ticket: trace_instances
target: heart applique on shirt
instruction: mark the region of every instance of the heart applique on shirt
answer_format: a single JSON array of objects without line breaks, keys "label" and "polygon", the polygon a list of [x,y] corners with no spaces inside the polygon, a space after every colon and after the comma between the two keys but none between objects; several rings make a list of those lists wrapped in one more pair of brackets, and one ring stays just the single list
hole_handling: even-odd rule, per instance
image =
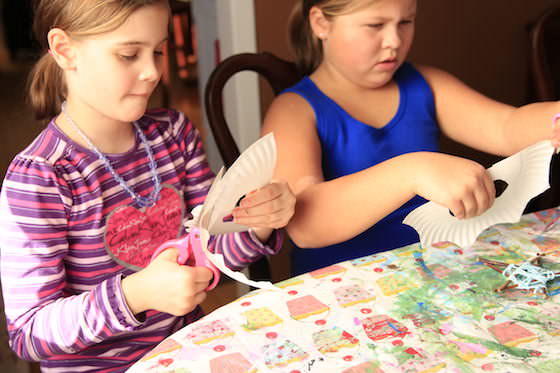
[{"label": "heart applique on shirt", "polygon": [[149,264],[152,254],[162,243],[178,237],[182,231],[182,223],[184,211],[183,200],[180,193],[173,187],[169,185],[164,185],[161,190],[160,197],[154,206],[138,209],[132,206],[122,206],[111,212],[107,218],[107,227],[104,238],[106,250],[111,257],[120,264],[130,269],[137,270],[144,268]]}]

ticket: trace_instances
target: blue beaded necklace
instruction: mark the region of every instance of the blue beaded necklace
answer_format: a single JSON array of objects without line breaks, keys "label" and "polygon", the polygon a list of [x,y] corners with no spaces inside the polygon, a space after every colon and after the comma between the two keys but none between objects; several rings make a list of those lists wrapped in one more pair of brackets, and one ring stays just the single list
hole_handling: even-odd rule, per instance
[{"label": "blue beaded necklace", "polygon": [[61,109],[66,119],[70,124],[88,145],[90,149],[94,152],[103,163],[105,167],[109,170],[113,177],[140,207],[149,207],[154,205],[158,199],[161,188],[161,182],[159,174],[157,172],[157,167],[153,153],[144,134],[136,122],[132,122],[136,131],[139,136],[149,158],[150,168],[154,190],[147,196],[142,196],[134,192],[131,187],[128,186],[123,178],[115,171],[107,157],[98,149],[72,119],[66,110],[66,101],[62,103]]}]

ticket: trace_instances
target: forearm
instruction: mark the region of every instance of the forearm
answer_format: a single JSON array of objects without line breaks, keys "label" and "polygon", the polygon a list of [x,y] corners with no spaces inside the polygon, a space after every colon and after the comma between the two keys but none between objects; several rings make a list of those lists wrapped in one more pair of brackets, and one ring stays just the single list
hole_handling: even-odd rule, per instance
[{"label": "forearm", "polygon": [[[48,296],[43,301],[32,304],[31,299],[37,297],[42,291],[32,294],[25,295],[20,292],[16,295],[10,292],[10,280],[4,286],[7,318],[12,349],[21,357],[26,360],[39,361],[59,355],[73,354],[93,345],[100,343],[108,338],[127,330],[132,330],[140,324],[127,309],[119,287],[120,280],[116,277],[102,283],[90,291],[74,296],[58,298],[52,302],[47,301],[55,298]],[[22,306],[22,299],[26,299],[27,305]],[[7,279],[3,276],[3,282]]]},{"label": "forearm", "polygon": [[537,142],[551,138],[553,125],[552,120],[554,116],[560,112],[560,102],[541,102],[523,106],[514,110],[504,119],[504,123],[502,127],[504,141],[502,145],[503,150],[501,155],[509,156]]},{"label": "forearm", "polygon": [[414,160],[418,153],[411,153],[388,160],[382,163],[357,173],[338,178],[330,181],[310,185],[297,195],[296,211],[294,216],[286,228],[290,237],[299,247],[309,248],[325,246],[345,241],[361,233],[409,200],[415,195],[412,172],[414,168]]}]

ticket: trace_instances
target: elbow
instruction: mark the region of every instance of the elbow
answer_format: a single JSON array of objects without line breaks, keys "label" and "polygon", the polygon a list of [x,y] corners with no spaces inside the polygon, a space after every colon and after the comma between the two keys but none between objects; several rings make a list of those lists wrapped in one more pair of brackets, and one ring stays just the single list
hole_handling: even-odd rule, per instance
[{"label": "elbow", "polygon": [[20,359],[28,361],[38,362],[42,359],[40,357],[34,356],[30,353],[26,347],[27,344],[25,338],[23,330],[19,332],[17,331],[13,331],[9,333],[9,344],[10,348]]},{"label": "elbow", "polygon": [[286,227],[286,231],[291,241],[298,247],[304,249],[309,249],[324,246],[321,242],[313,239],[314,235],[307,229],[298,226],[294,224],[290,224]]}]

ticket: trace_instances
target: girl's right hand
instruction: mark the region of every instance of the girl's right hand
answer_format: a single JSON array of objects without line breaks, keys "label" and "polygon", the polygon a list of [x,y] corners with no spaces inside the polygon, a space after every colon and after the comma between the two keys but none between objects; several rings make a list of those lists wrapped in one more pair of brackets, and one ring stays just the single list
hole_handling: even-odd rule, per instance
[{"label": "girl's right hand", "polygon": [[495,199],[495,188],[492,178],[486,169],[476,162],[463,158],[440,153],[421,152],[419,153],[409,153],[421,158],[413,161],[415,173],[415,190],[416,194],[446,207],[452,212],[454,216],[460,219],[470,218],[481,214],[491,207]]},{"label": "girl's right hand", "polygon": [[176,249],[167,249],[160,254],[144,269],[127,277],[122,280],[122,289],[129,308],[135,314],[151,309],[177,316],[182,316],[190,312],[206,299],[206,289],[213,276],[211,270],[205,267],[194,267],[177,264],[177,258],[180,252]]}]

